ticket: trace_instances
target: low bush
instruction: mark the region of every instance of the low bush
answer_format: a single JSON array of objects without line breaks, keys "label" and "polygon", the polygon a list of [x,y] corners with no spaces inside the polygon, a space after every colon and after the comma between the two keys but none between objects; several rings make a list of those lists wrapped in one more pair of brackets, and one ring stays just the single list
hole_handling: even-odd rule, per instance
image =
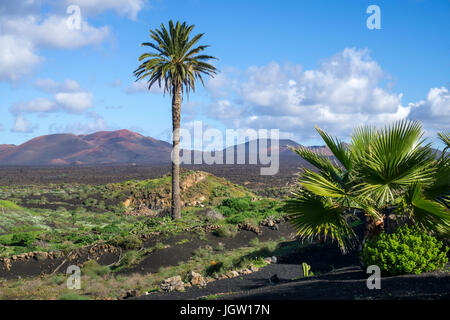
[{"label": "low bush", "polygon": [[252,201],[251,197],[243,197],[239,198],[228,198],[223,200],[221,204],[216,209],[225,216],[227,224],[238,224],[246,222],[253,222],[257,223],[263,219],[269,217],[278,217],[283,215],[283,212],[279,205],[279,201],[268,199],[258,200]]},{"label": "low bush", "polygon": [[137,264],[138,264],[142,257],[141,253],[139,251],[135,250],[132,250],[125,252],[123,256],[120,260],[119,264],[114,266],[112,270],[114,271],[112,272],[117,272],[123,269],[129,268]]},{"label": "low bush", "polygon": [[88,245],[93,243],[96,241],[100,240],[100,239],[99,235],[91,233],[80,233],[82,234],[76,233],[72,233],[67,236],[66,240],[72,241],[73,243],[81,245]]},{"label": "low bush", "polygon": [[224,225],[217,229],[213,233],[219,237],[228,238],[232,238],[236,236],[238,231],[236,227],[237,226],[229,225]]},{"label": "low bush", "polygon": [[248,211],[251,207],[251,200],[248,196],[243,198],[227,198],[223,200],[221,205],[219,207],[224,215],[226,216],[230,216],[239,212]]},{"label": "low bush", "polygon": [[34,241],[36,241],[36,237],[35,234],[27,232],[22,232],[18,233],[14,233],[11,238],[11,242],[10,245],[20,246],[25,247],[30,247],[32,246]]},{"label": "low bush", "polygon": [[142,246],[142,241],[138,236],[131,234],[124,236],[118,236],[110,240],[110,244],[114,246],[120,247],[126,250],[132,250],[137,249]]},{"label": "low bush", "polygon": [[429,235],[417,227],[400,227],[395,233],[391,234],[383,233],[376,237],[366,242],[361,253],[361,259],[365,265],[377,265],[385,273],[389,275],[410,274],[420,274],[423,272],[430,272],[436,270],[443,269],[448,260],[447,253],[449,248],[432,236]]},{"label": "low bush", "polygon": [[62,295],[57,299],[60,300],[91,300],[91,298],[74,293],[66,293]]},{"label": "low bush", "polygon": [[90,260],[86,262],[85,262],[82,269],[82,274],[86,275],[92,278],[95,278],[99,276],[103,276],[109,273],[110,272],[110,268],[106,266],[99,265],[97,261],[95,260]]}]

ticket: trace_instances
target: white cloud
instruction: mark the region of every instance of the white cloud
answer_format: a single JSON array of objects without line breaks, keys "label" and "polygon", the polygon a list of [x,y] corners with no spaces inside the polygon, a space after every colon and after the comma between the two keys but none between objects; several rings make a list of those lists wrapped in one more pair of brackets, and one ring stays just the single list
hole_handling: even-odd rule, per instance
[{"label": "white cloud", "polygon": [[[248,68],[243,75],[227,76],[231,81],[222,83],[223,88],[236,87],[230,95],[234,100],[221,98],[213,101],[209,111],[209,115],[236,127],[265,128],[278,128],[286,134],[298,136],[299,141],[315,137],[314,124],[335,134],[347,136],[353,127],[363,124],[380,125],[407,117],[411,106],[402,106],[402,94],[392,93],[381,85],[387,77],[377,63],[369,57],[368,50],[359,50],[348,48],[321,63],[319,69],[305,70],[299,65],[289,64],[281,65],[275,61],[264,66]],[[212,93],[220,91],[220,86],[215,86]],[[234,82],[239,79],[238,85]]]},{"label": "white cloud", "polygon": [[43,0],[18,0],[14,1],[0,1],[0,15],[4,15],[13,16],[29,14],[34,14],[38,13],[42,4]]},{"label": "white cloud", "polygon": [[238,108],[234,106],[230,100],[226,99],[220,99],[214,102],[209,108],[208,113],[211,117],[221,120],[231,120],[239,118],[244,115],[245,111],[243,108]]},{"label": "white cloud", "polygon": [[411,113],[409,118],[423,121],[426,125],[430,135],[434,135],[438,131],[448,130],[450,122],[450,93],[447,87],[442,87],[440,88],[431,88],[428,93],[426,99],[415,103],[410,103]]},{"label": "white cloud", "polygon": [[202,102],[198,101],[186,101],[186,102],[182,104],[182,121],[190,121],[195,120],[198,116],[199,112],[202,112],[204,108],[204,104]]},{"label": "white cloud", "polygon": [[39,78],[34,82],[35,87],[48,93],[62,92],[71,92],[80,91],[81,89],[79,84],[75,80],[67,79],[66,79],[64,83],[59,83],[53,80],[48,78],[46,79]]},{"label": "white cloud", "polygon": [[43,18],[40,16],[30,15],[10,18],[8,17],[1,17],[0,24],[4,32],[20,38],[29,40],[37,47],[72,49],[93,44],[98,44],[104,41],[110,32],[109,28],[105,26],[97,28],[90,25],[86,20],[82,20],[79,29],[69,27],[67,23],[68,16],[53,15]]},{"label": "white cloud", "polygon": [[21,133],[32,133],[38,127],[37,125],[33,125],[28,121],[21,115],[20,115],[15,118],[15,122],[13,127],[11,130],[12,132]]},{"label": "white cloud", "polygon": [[234,77],[240,74],[239,70],[232,68],[226,68],[221,72],[208,79],[207,86],[208,89],[211,93],[213,97],[218,98],[223,98],[229,96],[232,92],[238,88],[238,79]]},{"label": "white cloud", "polygon": [[81,7],[81,21],[80,28],[70,28],[67,22],[70,16],[66,11],[67,6],[62,2],[52,2],[41,0],[19,0],[14,2],[6,1],[0,1],[0,58],[2,62],[0,66],[0,81],[16,81],[25,74],[31,72],[43,59],[38,53],[40,49],[46,48],[69,49],[74,49],[90,45],[96,45],[102,43],[110,34],[110,28],[106,26],[95,27],[89,24],[87,18],[89,13],[100,13],[112,9],[119,13],[125,14],[131,18],[135,18],[138,12],[143,8],[145,1],[141,0],[116,1],[108,0],[97,1],[69,0],[70,4],[78,3]]},{"label": "white cloud", "polygon": [[27,73],[35,67],[42,59],[34,53],[34,46],[32,42],[27,40],[14,37],[10,35],[0,35],[0,81],[16,81],[23,75]]},{"label": "white cloud", "polygon": [[143,93],[147,92],[154,93],[163,93],[164,91],[164,87],[160,88],[157,82],[149,90],[147,81],[140,80],[142,81],[136,81],[129,85],[125,88],[125,92],[128,94]]},{"label": "white cloud", "polygon": [[21,116],[26,113],[40,113],[53,112],[58,111],[59,107],[55,102],[49,99],[43,98],[36,98],[26,102],[21,101],[15,104],[9,109],[13,115],[19,115]]},{"label": "white cloud", "polygon": [[112,130],[119,129],[108,125],[104,118],[100,116],[95,116],[91,121],[86,123],[78,122],[72,122],[65,125],[61,125],[55,123],[49,126],[49,133],[62,133],[83,134],[87,134],[99,131]]},{"label": "white cloud", "polygon": [[77,92],[71,93],[63,92],[55,94],[55,100],[65,111],[79,113],[84,111],[87,109],[92,107],[93,96],[91,92]]},{"label": "white cloud", "polygon": [[64,83],[59,83],[51,79],[39,79],[35,82],[35,86],[49,93],[54,93],[53,98],[46,98],[38,97],[28,101],[20,101],[12,105],[9,110],[15,118],[15,124],[12,130],[14,132],[31,132],[34,128],[24,117],[28,114],[38,114],[38,116],[44,116],[49,113],[62,112],[80,114],[85,112],[93,107],[93,93],[83,90],[77,82],[67,78]]},{"label": "white cloud", "polygon": [[122,15],[126,15],[129,19],[136,20],[138,13],[143,9],[147,2],[146,0],[66,0],[66,5],[72,5],[72,4],[80,6],[82,13],[91,14],[97,14],[109,10],[114,10],[117,14]]},{"label": "white cloud", "polygon": [[23,101],[13,104],[10,110],[13,115],[22,115],[26,113],[45,113],[61,111],[71,113],[80,113],[85,111],[93,106],[93,93],[83,90],[75,80],[70,79],[66,79],[64,83],[59,83],[51,79],[38,79],[35,83],[36,87],[41,89],[46,92],[50,93],[54,93],[53,99],[39,97],[25,102]]}]

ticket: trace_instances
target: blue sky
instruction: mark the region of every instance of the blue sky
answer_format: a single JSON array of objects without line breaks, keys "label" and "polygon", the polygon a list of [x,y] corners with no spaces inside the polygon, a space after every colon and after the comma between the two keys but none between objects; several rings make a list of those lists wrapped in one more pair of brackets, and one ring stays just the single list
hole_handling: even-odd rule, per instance
[{"label": "blue sky", "polygon": [[[171,19],[185,21],[196,26],[193,32],[205,34],[201,42],[211,45],[207,52],[219,58],[215,64],[222,72],[183,102],[183,126],[189,129],[194,120],[203,120],[205,127],[228,128],[255,128],[280,129],[282,136],[306,144],[319,143],[313,127],[317,125],[346,139],[355,125],[370,124],[379,126],[403,118],[422,120],[428,136],[434,136],[436,131],[450,129],[450,37],[450,1],[421,1],[417,0],[391,1],[271,1],[135,0],[111,0],[25,1],[1,1],[0,10],[0,143],[20,144],[33,137],[46,134],[68,132],[79,134],[102,130],[131,129],[144,135],[168,140],[171,126],[170,97],[164,97],[156,88],[149,92],[141,85],[133,84],[133,71],[138,65],[137,57],[145,51],[139,44],[149,40],[148,31]],[[81,30],[69,30],[65,23],[69,15],[65,11],[71,3],[79,6],[82,19]],[[381,11],[381,30],[369,30],[366,25],[368,5],[378,5]]]}]

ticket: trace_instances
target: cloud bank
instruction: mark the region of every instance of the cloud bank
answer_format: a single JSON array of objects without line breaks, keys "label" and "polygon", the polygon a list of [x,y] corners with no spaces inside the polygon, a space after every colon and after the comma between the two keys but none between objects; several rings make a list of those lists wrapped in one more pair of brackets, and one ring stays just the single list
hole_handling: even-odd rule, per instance
[{"label": "cloud bank", "polygon": [[[96,27],[88,23],[87,17],[111,10],[119,14],[135,20],[139,12],[146,4],[146,0],[70,0],[58,2],[39,0],[19,0],[17,1],[0,1],[0,28],[1,32],[0,39],[0,81],[16,81],[34,69],[38,64],[45,59],[38,54],[40,49],[48,48],[61,49],[75,49],[91,45],[99,45],[112,34],[109,26]],[[67,22],[70,15],[65,11],[69,5],[76,5],[80,6],[81,19],[79,28],[70,28]],[[50,9],[50,14],[44,14],[45,9]]]},{"label": "cloud bank", "polygon": [[323,61],[317,69],[305,70],[298,64],[281,64],[273,62],[263,66],[253,66],[244,71],[232,71],[224,72],[221,77],[210,80],[208,84],[212,99],[208,111],[209,117],[236,128],[279,128],[283,136],[303,141],[318,138],[313,127],[316,125],[336,135],[347,137],[355,126],[367,125],[383,126],[388,123],[405,118],[413,118],[424,121],[425,128],[433,127],[442,130],[450,121],[450,96],[447,88],[431,88],[426,100],[406,105],[402,104],[402,94],[391,92],[385,84],[389,79],[389,75],[384,72],[376,61],[371,58],[367,49],[348,48]]}]

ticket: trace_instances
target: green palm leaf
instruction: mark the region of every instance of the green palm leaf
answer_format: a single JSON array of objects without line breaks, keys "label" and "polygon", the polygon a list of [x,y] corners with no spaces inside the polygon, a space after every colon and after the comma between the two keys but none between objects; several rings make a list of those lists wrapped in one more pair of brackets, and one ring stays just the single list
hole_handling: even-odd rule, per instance
[{"label": "green palm leaf", "polygon": [[205,45],[194,47],[204,34],[198,34],[190,39],[190,34],[194,27],[193,25],[189,26],[184,22],[175,24],[170,20],[168,30],[162,23],[160,29],[150,30],[150,36],[155,42],[143,42],[142,46],[151,47],[155,52],[144,53],[139,57],[139,61],[143,61],[139,67],[133,72],[137,81],[148,77],[149,90],[155,84],[164,89],[164,93],[168,92],[172,94],[174,85],[179,86],[182,93],[186,92],[195,91],[195,81],[199,79],[203,85],[202,73],[211,76],[217,73],[217,69],[212,65],[204,61],[209,60],[213,60],[218,58],[209,55],[201,54],[209,46]]},{"label": "green palm leaf", "polygon": [[338,177],[342,172],[339,167],[335,167],[328,157],[316,153],[307,148],[301,146],[296,148],[288,147],[293,151],[301,157],[312,165],[320,170],[324,174],[331,178],[338,179]]},{"label": "green palm leaf", "polygon": [[420,184],[414,184],[406,194],[407,203],[412,207],[412,211],[413,217],[417,224],[430,231],[435,231],[443,236],[450,236],[450,211],[445,207],[439,203],[425,198],[422,193],[422,188]]},{"label": "green palm leaf", "polygon": [[285,203],[284,210],[289,214],[291,222],[296,229],[299,236],[303,239],[309,239],[319,237],[324,237],[325,239],[329,236],[333,240],[337,242],[344,253],[358,242],[353,231],[344,218],[341,210],[338,206],[334,206],[332,202],[323,197],[319,197],[307,192],[300,192],[295,194],[295,198],[290,199]]},{"label": "green palm leaf", "polygon": [[336,157],[346,170],[350,171],[352,168],[352,164],[351,153],[348,151],[344,142],[332,137],[318,127],[315,127],[318,132],[328,147],[332,152],[335,157]]},{"label": "green palm leaf", "polygon": [[357,176],[360,183],[356,186],[360,193],[365,196],[371,197],[377,201],[379,206],[382,206],[393,201],[398,194],[405,191],[412,184],[418,182],[425,185],[432,183],[435,170],[434,161],[432,155],[432,151],[429,144],[422,146],[423,142],[420,140],[422,135],[421,125],[417,122],[399,121],[390,126],[376,132],[372,131],[370,136],[365,132],[365,136],[361,139],[366,139],[370,141],[370,147],[364,147],[363,151],[358,152],[358,162],[355,167]]}]

